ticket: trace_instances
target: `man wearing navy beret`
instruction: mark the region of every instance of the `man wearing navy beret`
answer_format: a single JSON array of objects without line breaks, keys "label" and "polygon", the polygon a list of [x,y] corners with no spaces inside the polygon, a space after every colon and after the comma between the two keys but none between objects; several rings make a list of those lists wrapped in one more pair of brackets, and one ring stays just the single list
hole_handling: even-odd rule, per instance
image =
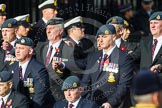
[{"label": "man wearing navy beret", "polygon": [[81,95],[82,92],[84,92],[83,89],[83,87],[82,87],[80,79],[76,76],[71,76],[67,77],[64,81],[62,86],[62,90],[64,93],[66,99],[65,100],[59,101],[55,103],[54,108],[66,108],[64,107],[69,108],[99,108],[97,104],[96,103],[91,101],[87,99],[84,99]]},{"label": "man wearing navy beret", "polygon": [[[133,69],[133,63],[131,59],[129,59],[126,53],[121,51],[115,44],[115,37],[116,31],[114,26],[106,24],[106,25],[101,26],[97,32],[97,38],[100,38],[100,44],[102,48],[102,50],[96,52],[89,55],[87,61],[87,69],[84,76],[82,80],[85,86],[89,86],[87,88],[89,92],[88,92],[87,96],[91,96],[90,98],[94,101],[100,106],[104,106],[104,108],[116,108],[120,106],[122,107],[120,108],[129,108],[130,106],[130,102],[126,102],[125,100],[129,100],[125,98],[129,95],[129,87],[131,83],[132,79]],[[123,105],[120,104],[124,103],[123,104]]]},{"label": "man wearing navy beret", "polygon": [[12,74],[8,71],[1,71],[0,74],[0,104],[1,108],[29,108],[29,100],[27,99],[28,98],[18,92],[12,90],[13,84]]},{"label": "man wearing navy beret", "polygon": [[149,19],[150,25],[150,27],[151,35],[146,37],[142,38],[140,42],[140,47],[131,54],[131,58],[132,56],[134,60],[140,60],[140,68],[143,69],[141,68],[146,68],[151,70],[155,72],[161,73],[162,71],[162,27],[161,29],[162,23],[162,12],[156,12],[152,14]]},{"label": "man wearing navy beret", "polygon": [[30,38],[26,37],[22,37],[16,41],[15,46],[15,55],[18,61],[14,63],[9,66],[9,70],[13,73],[13,82],[14,84],[13,89],[25,95],[31,100],[30,107],[33,108],[46,108],[46,107],[50,108],[53,104],[54,100],[51,94],[49,82],[49,77],[46,68],[36,60],[32,57],[34,49],[33,48],[33,42]]}]

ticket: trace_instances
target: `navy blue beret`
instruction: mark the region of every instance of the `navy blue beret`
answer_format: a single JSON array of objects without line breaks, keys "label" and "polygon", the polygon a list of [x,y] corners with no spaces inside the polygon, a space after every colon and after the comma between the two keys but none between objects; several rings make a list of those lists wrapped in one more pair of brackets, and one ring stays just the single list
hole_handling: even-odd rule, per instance
[{"label": "navy blue beret", "polygon": [[27,37],[21,37],[20,39],[16,40],[15,45],[18,44],[29,46],[33,47],[33,40]]},{"label": "navy blue beret", "polygon": [[17,21],[16,19],[10,18],[12,19],[8,19],[5,21],[4,22],[1,27],[2,28],[14,28],[18,26]]},{"label": "navy blue beret", "polygon": [[147,94],[157,91],[159,91],[161,88],[162,90],[161,86],[162,84],[160,83],[160,79],[157,73],[155,73],[149,70],[142,70],[144,71],[140,71],[136,76],[133,81],[133,86],[134,94],[137,95],[142,95]]},{"label": "navy blue beret", "polygon": [[67,89],[70,89],[80,87],[81,83],[80,79],[76,76],[70,76],[66,78],[63,83],[62,88],[63,91]]},{"label": "navy blue beret", "polygon": [[150,16],[149,21],[154,20],[162,20],[162,12],[160,11],[156,12],[155,12]]},{"label": "navy blue beret", "polygon": [[102,26],[98,29],[96,36],[98,37],[98,35],[107,35],[116,34],[116,31],[114,26],[112,25],[106,24]]},{"label": "navy blue beret", "polygon": [[123,25],[124,23],[124,19],[122,17],[116,16],[111,17],[110,19],[108,19],[106,23],[109,24],[122,24]]},{"label": "navy blue beret", "polygon": [[0,73],[0,82],[7,82],[12,79],[12,74],[8,71],[3,71],[1,72]]},{"label": "navy blue beret", "polygon": [[53,18],[49,20],[48,19],[47,25],[51,25],[64,24],[64,23],[62,18],[55,17],[57,18]]}]

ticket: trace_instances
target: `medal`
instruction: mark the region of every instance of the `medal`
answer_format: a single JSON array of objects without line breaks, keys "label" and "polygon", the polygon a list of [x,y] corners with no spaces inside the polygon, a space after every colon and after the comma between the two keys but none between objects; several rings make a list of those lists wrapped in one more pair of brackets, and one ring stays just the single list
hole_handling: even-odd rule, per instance
[{"label": "medal", "polygon": [[115,80],[114,73],[112,72],[110,72],[108,78],[108,82],[112,83],[116,81]]},{"label": "medal", "polygon": [[[58,57],[53,57],[53,61],[58,61],[62,62],[62,58]],[[63,74],[63,71],[59,70],[61,69],[56,69],[55,72],[59,74]]]}]

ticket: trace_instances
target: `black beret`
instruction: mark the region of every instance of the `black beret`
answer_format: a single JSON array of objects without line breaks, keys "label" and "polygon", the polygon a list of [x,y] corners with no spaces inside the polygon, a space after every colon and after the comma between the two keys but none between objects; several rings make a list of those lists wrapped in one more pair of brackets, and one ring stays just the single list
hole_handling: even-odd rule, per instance
[{"label": "black beret", "polygon": [[8,19],[5,21],[4,22],[1,27],[2,28],[14,28],[18,26],[17,21],[16,19],[10,18],[12,19]]},{"label": "black beret", "polygon": [[122,17],[116,16],[115,16],[111,17],[111,18],[107,20],[106,24],[122,24],[123,26],[124,22],[124,19]]},{"label": "black beret", "polygon": [[33,40],[27,37],[21,37],[20,39],[16,40],[15,45],[18,44],[29,46],[33,47]]},{"label": "black beret", "polygon": [[121,8],[120,6],[120,12],[123,13],[131,9],[132,9],[132,5],[130,3],[125,5],[124,4]]},{"label": "black beret", "polygon": [[7,82],[12,79],[12,74],[8,71],[3,71],[1,72],[0,73],[0,82]]},{"label": "black beret", "polygon": [[80,79],[76,76],[70,76],[66,78],[63,83],[62,88],[63,91],[67,89],[70,89],[80,87],[81,83]]},{"label": "black beret", "polygon": [[162,12],[160,11],[156,12],[155,12],[150,16],[149,21],[154,20],[162,20]]},{"label": "black beret", "polygon": [[47,25],[51,25],[64,24],[64,23],[62,18],[55,17],[57,18],[53,18],[49,20],[48,19]]},{"label": "black beret", "polygon": [[162,84],[160,84],[160,80],[158,79],[160,79],[157,73],[155,73],[149,70],[143,70],[139,72],[136,76],[133,81],[133,86],[134,94],[137,95],[141,95],[148,94],[153,92],[158,91],[162,89],[161,86]]}]

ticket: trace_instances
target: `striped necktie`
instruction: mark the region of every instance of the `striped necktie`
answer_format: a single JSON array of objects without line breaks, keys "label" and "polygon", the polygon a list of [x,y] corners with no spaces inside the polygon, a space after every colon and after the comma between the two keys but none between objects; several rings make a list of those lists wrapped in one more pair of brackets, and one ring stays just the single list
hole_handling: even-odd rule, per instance
[{"label": "striped necktie", "polygon": [[50,60],[52,53],[53,48],[51,44],[50,49],[46,57],[45,67],[46,66],[47,68],[48,64],[49,66]]}]

